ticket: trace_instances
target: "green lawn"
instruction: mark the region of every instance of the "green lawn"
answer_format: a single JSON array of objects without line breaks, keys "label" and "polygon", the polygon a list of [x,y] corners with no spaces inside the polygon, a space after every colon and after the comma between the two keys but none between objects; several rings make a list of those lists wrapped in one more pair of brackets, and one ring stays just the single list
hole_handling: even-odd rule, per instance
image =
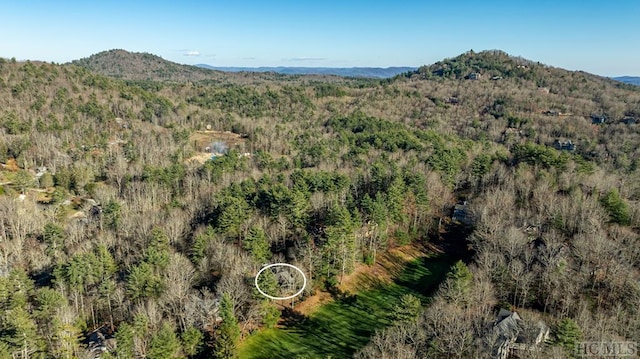
[{"label": "green lawn", "polygon": [[245,340],[240,347],[239,359],[260,359],[285,358],[289,359],[334,358],[348,358],[365,345],[376,330],[390,325],[390,316],[393,308],[403,294],[411,293],[419,296],[426,302],[427,297],[443,279],[451,264],[446,258],[441,257],[419,258],[407,264],[405,268],[395,279],[393,283],[379,284],[354,296],[343,296],[318,308],[310,317],[293,320],[282,329],[270,329],[259,331]]}]

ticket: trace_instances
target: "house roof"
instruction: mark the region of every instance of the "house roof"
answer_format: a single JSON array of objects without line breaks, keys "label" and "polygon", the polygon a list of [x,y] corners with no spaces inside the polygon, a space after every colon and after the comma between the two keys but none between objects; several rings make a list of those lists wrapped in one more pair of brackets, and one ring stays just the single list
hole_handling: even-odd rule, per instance
[{"label": "house roof", "polygon": [[454,207],[452,218],[453,221],[458,221],[462,223],[467,225],[472,224],[474,220],[474,216],[469,210],[466,200],[463,204],[456,204]]},{"label": "house roof", "polygon": [[541,321],[533,324],[527,323],[519,316],[517,312],[512,312],[505,309],[501,309],[498,315],[494,330],[499,338],[505,341],[513,341],[517,343],[529,345],[534,345],[538,343],[542,340],[541,338],[550,329]]},{"label": "house roof", "polygon": [[498,315],[498,320],[495,326],[495,330],[500,338],[508,340],[512,339],[517,337],[520,330],[520,326],[524,324],[521,319],[519,315],[515,312],[511,312],[505,309],[501,309]]},{"label": "house roof", "polygon": [[517,336],[516,343],[519,343],[527,345],[534,345],[544,340],[544,333],[549,331],[549,328],[542,322],[538,322],[534,324],[530,324],[522,326],[519,335]]}]

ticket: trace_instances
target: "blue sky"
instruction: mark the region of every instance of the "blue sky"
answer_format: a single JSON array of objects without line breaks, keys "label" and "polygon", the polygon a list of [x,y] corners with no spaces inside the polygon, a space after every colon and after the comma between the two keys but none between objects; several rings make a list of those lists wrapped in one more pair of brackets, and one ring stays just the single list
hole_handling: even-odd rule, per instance
[{"label": "blue sky", "polygon": [[175,62],[191,64],[204,63],[219,66],[314,66],[337,67],[366,66],[421,66],[471,50],[500,49],[517,56],[572,70],[582,70],[606,76],[629,75],[640,76],[640,0],[590,1],[539,0],[535,1],[428,1],[362,1],[358,0],[292,1],[277,0],[247,1],[208,0],[204,1],[125,1],[115,0],[93,1],[22,0],[6,1],[0,5],[0,57],[65,62],[114,48],[153,53]]}]

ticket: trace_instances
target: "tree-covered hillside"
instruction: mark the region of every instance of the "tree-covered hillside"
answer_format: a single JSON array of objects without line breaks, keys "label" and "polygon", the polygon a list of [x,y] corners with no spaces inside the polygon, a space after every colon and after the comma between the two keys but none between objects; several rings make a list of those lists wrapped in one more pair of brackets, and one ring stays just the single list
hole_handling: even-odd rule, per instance
[{"label": "tree-covered hillside", "polygon": [[[502,308],[516,310],[528,318],[540,318],[551,327],[551,338],[538,357],[569,357],[572,341],[640,341],[640,265],[640,89],[581,72],[569,72],[492,51],[464,54],[389,80],[378,81],[325,79],[320,77],[220,79],[198,81],[180,75],[167,81],[133,81],[99,75],[79,66],[0,60],[0,358],[86,358],[96,345],[91,333],[100,328],[105,339],[103,358],[234,357],[238,343],[252,333],[275,325],[305,300],[326,293],[337,293],[341,281],[356,269],[375,264],[381,253],[403,244],[426,247],[466,261],[456,263],[433,296],[390,326],[372,337],[369,346],[349,349],[361,358],[490,357],[496,342],[488,340],[496,313]],[[256,292],[253,279],[265,263],[288,262],[302,269],[310,281],[303,294],[292,302],[276,303]],[[455,205],[466,201],[470,221],[452,220]],[[262,284],[273,291],[279,286],[276,277],[266,276]],[[415,304],[417,299],[406,296],[401,303]],[[142,64],[131,71],[154,71]]]},{"label": "tree-covered hillside", "polygon": [[172,81],[195,81],[207,79],[220,79],[221,75],[219,72],[192,66],[178,64],[149,53],[136,53],[118,49],[114,49],[95,54],[86,58],[73,61],[72,64],[85,68],[97,73],[108,76],[130,80],[149,80]]},{"label": "tree-covered hillside", "polygon": [[[274,72],[267,73],[259,72],[224,73],[218,69],[205,66],[191,65],[185,65],[166,60],[154,54],[133,52],[120,49],[113,49],[95,54],[88,57],[72,61],[71,64],[84,68],[101,75],[127,80],[132,82],[141,81],[188,82],[206,81],[220,83],[250,84],[276,80],[287,81],[294,81],[299,80],[297,76],[292,76],[301,73],[292,73],[288,76]],[[306,79],[321,78],[325,81],[339,82],[343,80],[328,73],[319,73],[319,76],[307,76]]]}]

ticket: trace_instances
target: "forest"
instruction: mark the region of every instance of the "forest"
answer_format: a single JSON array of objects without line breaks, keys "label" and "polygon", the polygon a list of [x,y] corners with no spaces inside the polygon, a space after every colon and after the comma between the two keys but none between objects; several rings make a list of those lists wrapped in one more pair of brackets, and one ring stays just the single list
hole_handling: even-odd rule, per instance
[{"label": "forest", "polygon": [[[375,297],[345,289],[351,277],[386,263],[394,251],[418,250],[434,259],[433,280],[411,282],[412,272],[402,272],[393,308],[379,307],[386,317],[353,343],[335,344],[346,358],[494,358],[501,339],[495,335],[496,317],[502,308],[517,313],[527,322],[543,322],[549,329],[548,339],[534,350],[519,350],[519,358],[572,358],[578,342],[640,342],[640,88],[582,72],[563,70],[496,51],[472,51],[383,81],[313,76],[223,75],[198,68],[195,79],[181,66],[155,69],[156,77],[139,71],[154,58],[147,56],[131,67],[136,76],[101,74],[87,59],[64,65],[0,58],[0,358],[242,358],[244,344],[263,333],[285,333],[293,316],[307,324],[336,303],[375,303]],[[266,263],[287,262],[303,270],[308,281],[303,294],[290,301],[273,301],[259,294],[253,283],[257,273]],[[119,53],[99,61],[101,67],[122,68],[136,59]],[[326,358],[322,352],[302,354],[282,349],[264,358]],[[297,308],[321,296],[329,298],[316,314],[296,312]],[[261,286],[274,295],[278,292],[277,272],[261,277]]]}]

